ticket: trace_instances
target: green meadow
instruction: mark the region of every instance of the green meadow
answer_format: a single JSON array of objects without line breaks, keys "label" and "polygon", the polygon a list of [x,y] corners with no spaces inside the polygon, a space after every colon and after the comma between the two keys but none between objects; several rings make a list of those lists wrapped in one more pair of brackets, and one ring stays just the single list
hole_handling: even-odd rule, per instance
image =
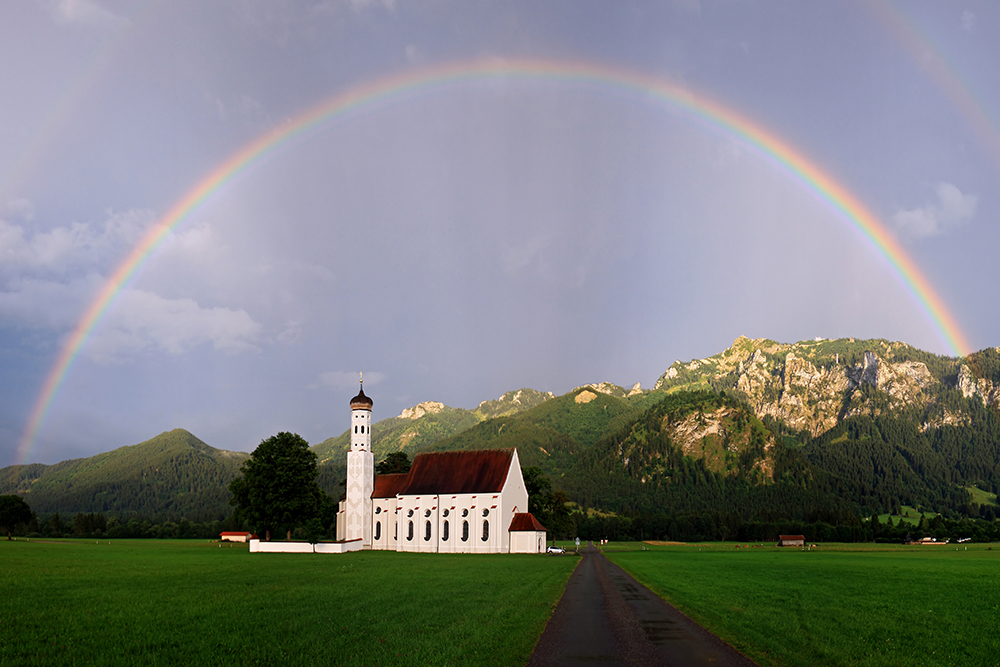
[{"label": "green meadow", "polygon": [[813,551],[773,547],[736,549],[733,543],[649,547],[643,552],[638,544],[608,546],[606,555],[663,598],[762,665],[1000,665],[1000,635],[994,629],[1000,617],[1000,549],[983,544],[919,547],[859,545],[825,545]]},{"label": "green meadow", "polygon": [[250,554],[245,546],[193,541],[108,540],[0,541],[0,665],[193,665],[216,664],[425,665],[522,665],[527,661],[578,559],[574,556],[402,554],[391,552],[365,552],[350,554]]}]

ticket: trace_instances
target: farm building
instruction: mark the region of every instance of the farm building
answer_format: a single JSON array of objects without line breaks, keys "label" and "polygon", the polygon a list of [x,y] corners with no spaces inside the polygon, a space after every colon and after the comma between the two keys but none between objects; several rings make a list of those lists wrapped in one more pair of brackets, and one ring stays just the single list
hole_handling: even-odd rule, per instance
[{"label": "farm building", "polygon": [[779,540],[776,546],[796,546],[803,547],[805,544],[805,537],[802,535],[779,535]]},{"label": "farm building", "polygon": [[252,533],[240,531],[242,532],[220,532],[220,541],[241,542],[246,542],[255,537],[257,537]]},{"label": "farm building", "polygon": [[364,549],[446,553],[539,553],[545,551],[546,529],[527,511],[528,495],[523,479],[516,449],[421,453],[415,456],[409,473],[375,475],[371,441],[371,415],[373,402],[362,389],[351,402],[351,443],[347,467],[347,489],[339,504],[337,519],[337,539],[342,541],[361,540]]}]

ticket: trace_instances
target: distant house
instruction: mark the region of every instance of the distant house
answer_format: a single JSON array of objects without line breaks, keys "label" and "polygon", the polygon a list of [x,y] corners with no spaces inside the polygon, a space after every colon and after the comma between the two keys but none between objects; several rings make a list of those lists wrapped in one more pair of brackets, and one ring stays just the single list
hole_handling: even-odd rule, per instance
[{"label": "distant house", "polygon": [[220,532],[220,541],[241,542],[247,542],[252,538],[257,536],[249,532],[227,532]]},{"label": "distant house", "polygon": [[787,546],[797,546],[801,547],[805,546],[805,539],[803,535],[779,535],[779,540],[776,546],[782,547]]},{"label": "distant house", "polygon": [[915,539],[908,533],[904,542],[906,545],[921,545],[942,546],[948,544],[949,539],[945,539],[940,541],[932,537],[924,537],[919,539]]}]

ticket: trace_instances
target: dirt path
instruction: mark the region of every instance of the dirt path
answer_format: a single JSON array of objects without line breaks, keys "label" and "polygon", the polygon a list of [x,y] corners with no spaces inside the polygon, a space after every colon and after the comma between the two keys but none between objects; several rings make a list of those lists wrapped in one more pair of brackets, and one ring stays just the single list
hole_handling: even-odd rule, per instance
[{"label": "dirt path", "polygon": [[752,666],[756,664],[666,603],[617,566],[610,562],[592,545],[583,550],[583,557],[570,579],[554,614],[543,633],[529,662],[529,667],[586,665],[591,666],[673,665],[696,666]]}]

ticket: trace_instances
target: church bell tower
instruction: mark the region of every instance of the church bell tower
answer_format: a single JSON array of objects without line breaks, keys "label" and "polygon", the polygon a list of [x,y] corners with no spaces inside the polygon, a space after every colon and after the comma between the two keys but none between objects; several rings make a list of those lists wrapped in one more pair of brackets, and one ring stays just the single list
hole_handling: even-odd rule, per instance
[{"label": "church bell tower", "polygon": [[371,447],[371,418],[373,401],[363,392],[363,374],[359,394],[351,400],[351,446],[347,456],[346,529],[345,540],[362,539],[363,548],[372,548],[372,497],[374,477],[374,462]]}]

